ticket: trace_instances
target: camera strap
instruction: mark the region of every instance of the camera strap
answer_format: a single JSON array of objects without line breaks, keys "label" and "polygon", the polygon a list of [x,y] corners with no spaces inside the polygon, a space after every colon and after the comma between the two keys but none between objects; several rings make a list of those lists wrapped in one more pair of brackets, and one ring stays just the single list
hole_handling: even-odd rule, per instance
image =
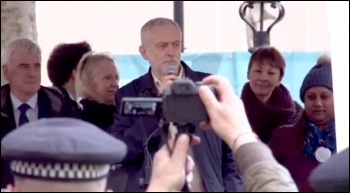
[{"label": "camera strap", "polygon": [[169,125],[168,131],[169,135],[168,133],[169,139],[173,139],[176,138],[176,137],[178,130],[176,126],[171,122]]}]

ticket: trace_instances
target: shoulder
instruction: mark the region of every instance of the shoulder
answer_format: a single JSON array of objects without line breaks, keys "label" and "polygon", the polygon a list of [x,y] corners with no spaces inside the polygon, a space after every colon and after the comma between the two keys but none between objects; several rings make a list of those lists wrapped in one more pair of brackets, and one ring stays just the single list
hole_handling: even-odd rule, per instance
[{"label": "shoulder", "polygon": [[60,95],[64,96],[64,95],[61,90],[57,87],[56,86],[53,86],[49,87],[44,87],[47,88],[50,93],[52,90],[53,90],[59,93]]},{"label": "shoulder", "polygon": [[65,98],[60,92],[53,88],[41,86],[41,87],[38,93],[40,97],[45,97],[43,101],[48,100],[47,102],[49,102],[51,106],[51,108],[57,112],[59,116],[63,115],[64,116],[74,117],[78,117],[79,111],[78,103],[70,98]]},{"label": "shoulder", "polygon": [[63,97],[61,93],[55,89],[53,88],[42,86],[41,86],[39,90],[39,93],[44,93],[48,98],[52,100],[55,99],[57,100],[58,99],[62,101],[63,101],[64,98]]},{"label": "shoulder", "polygon": [[193,71],[191,70],[192,71],[187,71],[187,77],[196,82],[201,81],[205,78],[211,75],[212,74],[197,71]]},{"label": "shoulder", "polygon": [[285,143],[289,141],[288,138],[292,137],[295,125],[293,124],[289,124],[287,125],[283,125],[274,130],[273,133],[272,137],[269,143],[271,147],[272,143],[274,145],[282,143]]},{"label": "shoulder", "polygon": [[203,78],[207,77],[208,76],[212,75],[213,74],[203,72],[195,71],[193,71],[198,77]]},{"label": "shoulder", "polygon": [[133,80],[127,84],[118,89],[118,94],[124,96],[134,95],[140,91],[140,86],[142,81],[141,81],[143,77],[143,76],[140,77]]},{"label": "shoulder", "polygon": [[302,117],[304,110],[302,106],[296,101],[293,101],[294,105],[294,113],[288,118],[287,123],[290,124],[296,124],[301,117]]},{"label": "shoulder", "polygon": [[295,113],[298,117],[299,118],[302,116],[304,109],[298,102],[294,101],[295,105],[296,113]]},{"label": "shoulder", "polygon": [[274,135],[282,135],[282,134],[284,135],[288,133],[293,129],[295,125],[293,124],[289,124],[287,125],[283,125],[279,127],[276,129],[275,128]]},{"label": "shoulder", "polygon": [[202,81],[202,79],[206,77],[211,75],[211,74],[203,72],[197,71],[196,71],[192,69],[183,61],[181,61],[181,65],[182,65],[186,74],[186,76],[187,76],[194,81]]},{"label": "shoulder", "polygon": [[9,94],[10,93],[10,89],[9,84],[8,84],[1,86],[1,102],[3,103]]},{"label": "shoulder", "polygon": [[1,139],[3,139],[3,138],[6,134],[10,132],[11,125],[7,115],[1,111]]}]

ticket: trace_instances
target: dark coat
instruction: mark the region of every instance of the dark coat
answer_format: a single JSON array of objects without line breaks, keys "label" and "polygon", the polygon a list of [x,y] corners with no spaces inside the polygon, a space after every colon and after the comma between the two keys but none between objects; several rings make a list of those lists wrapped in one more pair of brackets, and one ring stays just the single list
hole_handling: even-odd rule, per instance
[{"label": "dark coat", "polygon": [[85,121],[93,124],[105,131],[107,131],[115,122],[115,110],[116,110],[114,105],[108,105],[100,103],[87,99],[80,99],[79,103],[74,100],[69,96],[68,92],[65,88],[57,86],[55,86],[51,88],[54,89],[60,93],[68,105],[70,105],[77,116],[76,117]]},{"label": "dark coat", "polygon": [[270,141],[269,145],[277,161],[288,169],[297,185],[300,192],[312,192],[313,190],[310,186],[308,182],[308,178],[311,172],[319,163],[316,159],[312,159],[303,155],[302,146],[306,138],[307,132],[307,125],[305,120],[306,116],[304,113],[297,123],[293,125],[283,126],[275,130],[274,134]]},{"label": "dark coat", "polygon": [[[38,109],[39,107],[38,117],[39,119],[43,118],[58,117],[70,117],[74,118],[77,117],[76,112],[72,110],[72,106],[68,104],[64,99],[58,92],[53,89],[41,86],[38,92]],[[1,111],[7,120],[9,121],[10,125],[9,131],[10,131],[16,128],[12,103],[10,97],[10,88],[8,84],[1,87]]]},{"label": "dark coat", "polygon": [[[73,109],[76,113],[78,118],[85,121],[93,124],[106,132],[114,125],[116,120],[114,115],[116,109],[114,105],[109,105],[103,104],[87,99],[82,99],[78,103],[70,97],[68,92],[65,88],[57,86],[51,87],[56,90],[64,97],[67,102]],[[124,190],[123,186],[125,186],[125,180],[127,176],[123,168],[118,167],[118,165],[114,165],[108,177],[107,185],[107,189],[117,192]]]},{"label": "dark coat", "polygon": [[[193,148],[194,158],[197,165],[201,173],[204,184],[209,192],[238,191],[243,191],[242,183],[239,175],[235,168],[231,149],[212,131],[207,131],[197,128],[194,133],[201,138],[201,143]],[[139,179],[144,177],[144,152],[143,145],[144,141],[143,136],[150,136],[156,129],[158,125],[158,121],[157,117],[127,117],[117,116],[118,121],[116,126],[111,130],[111,134],[124,141],[128,146],[128,152],[127,156],[123,162],[123,167],[128,171],[128,180],[125,191],[145,191],[139,185]],[[116,104],[120,105],[120,101],[122,97],[155,97],[157,92],[150,70],[146,74],[134,80],[130,83],[119,89],[117,96],[117,100]],[[153,158],[154,153],[158,150],[163,143],[160,132],[156,132],[148,141],[148,150]],[[205,73],[192,71],[186,64],[182,62],[186,76],[195,81],[200,81],[205,77],[209,75]]]},{"label": "dark coat", "polygon": [[109,105],[103,104],[93,101],[87,99],[83,99],[79,102],[81,106],[80,118],[85,121],[89,122],[95,125],[103,130],[107,132],[114,124],[115,122],[114,113],[115,115],[115,106],[113,105]]},{"label": "dark coat", "polygon": [[[1,157],[1,188],[7,188],[5,187],[9,184],[13,184],[13,177],[12,177],[9,165],[9,162],[4,160]],[[10,123],[6,116],[2,111],[1,113],[1,139],[3,139],[5,135],[6,135],[9,133],[10,127]]]},{"label": "dark coat", "polygon": [[56,90],[54,91],[56,91],[61,94],[61,95],[65,101],[66,104],[71,107],[70,110],[71,111],[79,117],[81,112],[80,113],[81,109],[78,104],[74,99],[72,99],[68,92],[64,87],[60,86],[53,86],[49,88]]},{"label": "dark coat", "polygon": [[[78,117],[76,113],[69,104],[67,104],[60,94],[56,91],[52,89],[42,86],[38,92],[38,109],[39,107],[38,117],[39,119],[43,118],[58,117],[74,117],[72,118]],[[1,132],[1,140],[10,132],[16,128],[16,124],[15,122],[13,108],[10,96],[10,88],[8,84],[1,87]],[[13,184],[13,178],[9,171],[8,164],[1,160],[2,165],[1,176],[1,187],[4,188],[10,183]]]}]

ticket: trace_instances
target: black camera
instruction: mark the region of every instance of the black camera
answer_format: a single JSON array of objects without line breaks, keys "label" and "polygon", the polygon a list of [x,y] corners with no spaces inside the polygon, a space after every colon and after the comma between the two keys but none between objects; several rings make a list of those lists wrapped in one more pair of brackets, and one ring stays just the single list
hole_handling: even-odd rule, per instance
[{"label": "black camera", "polygon": [[[198,87],[204,84],[200,82],[194,82],[189,79],[185,78],[175,80],[173,84],[165,90],[160,97],[126,97],[122,98],[121,107],[121,114],[127,116],[158,116],[162,118],[167,122],[180,123],[197,124],[203,121],[207,121],[209,118],[206,110],[198,94]],[[208,84],[208,86],[216,96],[216,91],[214,86]]]}]

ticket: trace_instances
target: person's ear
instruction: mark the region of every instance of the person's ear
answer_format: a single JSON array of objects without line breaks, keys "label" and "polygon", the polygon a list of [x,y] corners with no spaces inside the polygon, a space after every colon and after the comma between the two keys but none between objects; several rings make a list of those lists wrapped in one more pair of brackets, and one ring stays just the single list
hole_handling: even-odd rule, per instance
[{"label": "person's ear", "polygon": [[2,70],[4,78],[8,81],[9,79],[8,80],[9,74],[9,69],[7,68],[9,68],[7,64],[5,64],[2,66]]},{"label": "person's ear", "polygon": [[148,59],[147,51],[144,45],[140,45],[139,47],[139,51],[142,56],[145,60],[149,60]]},{"label": "person's ear", "polygon": [[76,69],[73,69],[71,75],[71,77],[74,81],[76,77]]}]

